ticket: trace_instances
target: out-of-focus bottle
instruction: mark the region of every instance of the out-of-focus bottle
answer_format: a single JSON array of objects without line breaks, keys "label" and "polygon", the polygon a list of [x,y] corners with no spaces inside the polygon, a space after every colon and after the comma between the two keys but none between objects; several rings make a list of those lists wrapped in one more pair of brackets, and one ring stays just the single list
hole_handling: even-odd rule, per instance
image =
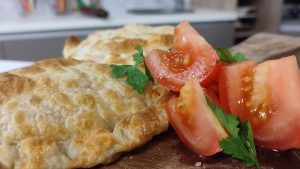
[{"label": "out-of-focus bottle", "polygon": [[55,9],[57,14],[63,14],[67,13],[68,1],[66,0],[55,0]]},{"label": "out-of-focus bottle", "polygon": [[36,0],[21,0],[22,8],[22,13],[26,15],[29,15],[34,13],[36,5]]}]

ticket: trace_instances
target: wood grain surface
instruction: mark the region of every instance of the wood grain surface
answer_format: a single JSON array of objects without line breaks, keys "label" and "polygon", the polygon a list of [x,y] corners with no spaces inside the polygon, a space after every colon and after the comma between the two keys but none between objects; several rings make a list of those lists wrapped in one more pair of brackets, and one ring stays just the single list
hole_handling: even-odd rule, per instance
[{"label": "wood grain surface", "polygon": [[278,58],[292,55],[296,55],[297,57],[298,63],[299,65],[300,57],[300,38],[298,37],[294,37],[274,34],[266,33],[258,33],[249,38],[241,43],[231,48],[232,52],[240,52],[244,54],[250,59],[254,59],[260,62],[271,59],[275,59]]},{"label": "wood grain surface", "polygon": [[[187,149],[177,136],[173,129],[171,128],[166,132],[153,138],[150,142],[132,152],[123,154],[117,161],[109,165],[103,166],[97,166],[92,169],[104,168],[102,169],[182,169],[244,169],[242,162],[236,159],[227,156],[221,153],[208,158],[201,157]],[[234,51],[240,51],[250,58],[254,58],[260,61],[286,56],[296,53],[300,54],[300,39],[277,35],[267,34],[257,34],[231,49]],[[264,169],[300,169],[300,150],[292,150],[280,152],[276,152],[259,148],[257,149],[259,160]]]},{"label": "wood grain surface", "polygon": [[[92,168],[95,169],[166,169],[246,169],[243,165],[241,161],[230,157],[220,153],[214,156],[207,158],[201,157],[196,154],[192,152],[180,141],[175,132],[171,127],[167,132],[157,136],[151,141],[142,147],[139,148],[132,152],[128,153],[122,155],[121,158],[114,163],[106,166],[99,166]],[[281,152],[276,152],[259,148],[258,153],[259,160],[263,168],[264,169],[300,169],[300,150],[292,150]]]}]

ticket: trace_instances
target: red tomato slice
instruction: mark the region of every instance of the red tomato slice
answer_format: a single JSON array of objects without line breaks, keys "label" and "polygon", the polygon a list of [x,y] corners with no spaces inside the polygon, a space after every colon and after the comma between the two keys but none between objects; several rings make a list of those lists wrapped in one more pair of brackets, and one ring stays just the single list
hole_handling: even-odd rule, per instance
[{"label": "red tomato slice", "polygon": [[219,61],[221,62],[218,62],[213,70],[208,76],[208,77],[201,82],[201,86],[206,87],[212,84],[215,85],[215,83],[218,83],[218,79],[221,69],[225,64],[226,66],[226,63]]},{"label": "red tomato slice", "polygon": [[228,135],[210,108],[207,104],[205,97],[201,88],[197,80],[191,80],[184,85],[180,91],[180,96],[172,98],[168,103],[166,107],[166,111],[169,118],[170,122],[183,142],[192,150],[200,155],[205,156],[209,156],[215,154],[221,150],[221,149],[218,143],[222,138],[228,137]]},{"label": "red tomato slice", "polygon": [[[257,144],[270,149],[284,150],[292,148],[300,148],[300,105],[298,102],[300,99],[300,73],[295,56],[293,56],[275,60],[267,61],[256,66],[252,70],[250,69],[254,63],[239,63],[236,65],[226,67],[221,72],[224,74],[219,76],[225,79],[219,81],[224,85],[220,89],[220,94],[221,102],[226,105],[227,104],[232,113],[238,115],[242,120],[249,119],[254,132],[255,139]],[[249,70],[245,73],[241,73],[245,70]]]},{"label": "red tomato slice", "polygon": [[236,115],[239,115],[241,120],[246,120],[246,117],[243,116],[243,114],[237,114],[244,111],[241,103],[243,102],[242,92],[242,80],[244,77],[247,78],[246,75],[250,73],[247,72],[252,71],[252,70],[256,64],[257,63],[253,60],[247,60],[249,61],[238,62],[229,65],[225,65],[221,68],[219,76],[219,91],[220,103],[221,105],[227,113],[232,113]]},{"label": "red tomato slice", "polygon": [[197,33],[187,21],[184,21],[175,27],[175,35],[173,43],[173,47],[172,51],[168,52],[160,50],[153,50],[145,59],[146,64],[150,71],[153,76],[157,82],[174,91],[180,91],[181,87],[190,79],[196,79],[200,82],[205,81],[209,81],[205,83],[207,83],[213,80],[215,77],[209,75],[214,71],[216,64],[218,60],[218,56],[215,50],[206,42],[204,38]]},{"label": "red tomato slice", "polygon": [[[248,102],[253,112],[250,117],[251,123],[259,126],[254,129],[255,137],[258,144],[271,149],[283,150],[293,148],[300,148],[300,106],[299,102],[300,98],[300,73],[295,56],[291,56],[280,59],[265,62],[256,66],[254,70],[253,87],[251,98]],[[252,109],[256,107],[256,112]]]},{"label": "red tomato slice", "polygon": [[215,82],[204,88],[203,89],[205,94],[214,104],[215,105],[218,107],[222,107],[221,106],[219,98],[219,84],[216,82]]},{"label": "red tomato slice", "polygon": [[[221,107],[219,96],[219,78],[220,72],[223,66],[227,64],[223,62],[218,62],[213,71],[209,76],[208,78],[205,79],[205,81],[202,81],[201,86],[202,86],[206,96],[218,107]],[[209,77],[214,77],[214,79],[210,78]]]}]

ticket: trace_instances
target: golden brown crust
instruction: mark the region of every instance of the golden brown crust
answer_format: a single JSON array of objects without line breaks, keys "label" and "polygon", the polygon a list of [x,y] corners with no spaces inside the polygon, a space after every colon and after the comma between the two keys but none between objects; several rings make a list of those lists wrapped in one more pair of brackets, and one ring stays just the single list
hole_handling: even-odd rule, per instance
[{"label": "golden brown crust", "polygon": [[171,26],[160,26],[156,27],[139,25],[127,25],[124,27],[119,29],[109,30],[101,30],[93,33],[89,35],[86,39],[79,43],[78,44],[79,40],[73,37],[67,38],[64,49],[64,57],[69,58],[81,60],[93,60],[99,63],[120,64],[132,64],[133,62],[132,55],[136,52],[134,48],[137,44],[141,45],[144,50],[144,54],[147,55],[152,49],[158,49],[169,50],[172,46],[174,32],[174,28]]},{"label": "golden brown crust", "polygon": [[144,143],[148,141],[152,138],[152,134],[156,135],[164,131],[168,126],[168,122],[167,118],[163,112],[159,112],[155,109],[153,107],[141,112],[136,114],[131,117],[125,118],[121,120],[117,123],[113,132],[116,136],[117,135],[119,139],[122,144],[120,151],[129,151],[144,144]]},{"label": "golden brown crust", "polygon": [[116,158],[121,152],[128,151],[143,144],[154,136],[166,130],[168,126],[168,121],[164,113],[153,108],[152,105],[156,103],[160,95],[154,87],[150,86],[143,95],[133,91],[125,82],[124,78],[115,79],[111,77],[111,66],[99,64],[91,61],[85,61],[58,59],[49,59],[38,62],[32,66],[6,73],[0,75],[0,97],[1,101],[0,110],[0,164],[2,168],[30,169],[47,168],[84,168],[110,162]]},{"label": "golden brown crust", "polygon": [[80,43],[80,39],[78,37],[74,36],[71,36],[67,38],[65,42],[65,46],[63,50],[63,54],[64,56],[68,56],[72,55],[74,47],[75,49]]},{"label": "golden brown crust", "polygon": [[35,82],[28,78],[24,77],[20,77],[13,74],[8,73],[4,73],[0,79],[0,105],[1,105],[9,99],[14,96],[16,96],[23,93],[25,91],[29,91],[35,86]]}]

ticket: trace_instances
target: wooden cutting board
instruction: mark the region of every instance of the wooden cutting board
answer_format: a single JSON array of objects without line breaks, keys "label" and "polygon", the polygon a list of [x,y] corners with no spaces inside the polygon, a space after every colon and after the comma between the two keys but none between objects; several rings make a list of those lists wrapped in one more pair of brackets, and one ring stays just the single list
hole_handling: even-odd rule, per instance
[{"label": "wooden cutting board", "polygon": [[258,33],[249,38],[243,42],[231,48],[232,52],[240,52],[244,54],[250,59],[254,59],[259,62],[266,61],[264,60],[274,59],[291,55],[296,55],[298,60],[298,64],[299,66],[300,56],[300,39],[299,37],[295,37],[265,33]]},{"label": "wooden cutting board", "polygon": [[[220,153],[212,157],[206,158],[201,157],[187,149],[183,143],[179,139],[173,129],[171,128],[166,132],[153,138],[153,140],[132,152],[123,154],[115,163],[109,165],[93,167],[93,169],[103,168],[104,169],[173,169],[177,168],[192,169],[243,169],[245,168],[239,160],[232,158]],[[286,56],[293,54],[300,54],[300,38],[293,38],[285,36],[266,34],[257,34],[231,49],[235,52],[240,51],[245,54],[249,58],[254,58],[259,61]],[[300,169],[300,150],[292,150],[280,152],[276,152],[259,148],[257,149],[259,160],[264,169]]]},{"label": "wooden cutting board", "polygon": [[[122,155],[121,158],[114,163],[106,166],[98,166],[93,169],[96,169],[100,168],[105,169],[246,169],[239,160],[232,158],[221,153],[211,157],[207,158],[201,157],[187,149],[185,145],[180,141],[175,132],[171,127],[167,132],[153,138],[154,139],[142,147],[135,150],[135,151],[128,153]],[[292,150],[281,152],[274,152],[269,150],[257,149],[259,160],[264,169],[300,169],[300,150]]]}]

